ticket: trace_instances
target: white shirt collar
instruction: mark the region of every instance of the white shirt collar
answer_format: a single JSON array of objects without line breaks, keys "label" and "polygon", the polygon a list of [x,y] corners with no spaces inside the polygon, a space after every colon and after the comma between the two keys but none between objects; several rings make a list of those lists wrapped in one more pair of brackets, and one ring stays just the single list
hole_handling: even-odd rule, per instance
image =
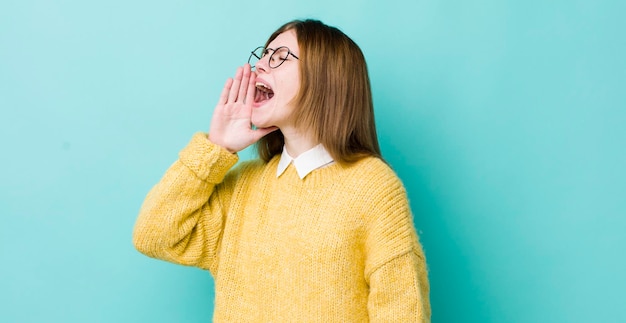
[{"label": "white shirt collar", "polygon": [[278,164],[276,176],[278,177],[286,170],[290,163],[293,163],[300,178],[302,179],[314,170],[318,169],[331,163],[334,161],[332,157],[321,143],[318,145],[303,153],[295,158],[291,157],[288,153],[284,146],[283,149],[280,160]]}]

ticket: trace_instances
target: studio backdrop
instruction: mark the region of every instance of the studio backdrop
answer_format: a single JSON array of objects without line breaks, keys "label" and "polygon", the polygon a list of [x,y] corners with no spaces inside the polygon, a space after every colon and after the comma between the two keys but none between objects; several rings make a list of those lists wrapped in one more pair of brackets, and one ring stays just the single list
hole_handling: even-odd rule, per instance
[{"label": "studio backdrop", "polygon": [[[436,1],[430,0],[398,1],[233,1],[7,0],[0,5],[0,322],[209,322],[213,311],[214,284],[208,272],[149,259],[135,251],[131,238],[134,221],[144,197],[196,131],[208,131],[210,117],[225,81],[279,25],[296,18],[316,18],[341,29],[361,47],[368,63],[383,155],[405,184],[429,268],[433,322],[625,322],[626,250],[626,45],[623,1]],[[252,150],[244,151],[242,159],[255,158]]]}]

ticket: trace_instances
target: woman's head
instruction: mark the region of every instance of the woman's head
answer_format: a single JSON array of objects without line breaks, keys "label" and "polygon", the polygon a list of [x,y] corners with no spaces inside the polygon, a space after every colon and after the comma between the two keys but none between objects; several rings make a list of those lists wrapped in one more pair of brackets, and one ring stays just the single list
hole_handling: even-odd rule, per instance
[{"label": "woman's head", "polygon": [[299,48],[297,39],[294,31],[288,30],[278,35],[263,47],[258,48],[253,54],[260,58],[255,64],[257,77],[256,81],[257,89],[252,109],[251,122],[256,126],[262,128],[276,126],[285,131],[299,131],[294,122],[295,113],[294,98],[300,90],[300,70],[298,62]]},{"label": "woman's head", "polygon": [[[299,130],[309,133],[318,141],[323,144],[337,162],[353,162],[365,156],[381,156],[376,134],[370,85],[365,59],[359,47],[346,35],[337,28],[328,26],[317,20],[294,20],[282,26],[272,34],[266,43],[267,47],[277,40],[289,39],[288,35],[294,35],[297,42],[297,48],[289,48],[297,58],[291,57],[293,61],[283,63],[276,71],[283,68],[286,63],[294,63],[291,67],[298,65],[297,81],[292,80],[298,88],[287,105],[291,111],[292,122]],[[284,144],[284,137],[280,131],[276,131],[261,139],[257,144],[259,156],[267,161],[275,155],[280,153]],[[263,77],[257,65],[258,74]]]}]

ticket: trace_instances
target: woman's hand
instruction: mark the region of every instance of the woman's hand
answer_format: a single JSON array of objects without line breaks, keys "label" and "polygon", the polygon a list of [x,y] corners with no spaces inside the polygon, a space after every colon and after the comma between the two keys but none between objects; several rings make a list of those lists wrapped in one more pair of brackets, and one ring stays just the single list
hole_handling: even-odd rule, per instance
[{"label": "woman's hand", "polygon": [[244,66],[237,69],[234,79],[229,78],[226,82],[217,105],[214,111],[210,126],[208,138],[212,142],[223,147],[232,153],[240,151],[254,143],[267,134],[278,129],[277,127],[253,129],[251,123],[252,105],[254,102],[256,88],[255,84],[256,74],[251,72],[251,68],[249,64],[245,64]]}]

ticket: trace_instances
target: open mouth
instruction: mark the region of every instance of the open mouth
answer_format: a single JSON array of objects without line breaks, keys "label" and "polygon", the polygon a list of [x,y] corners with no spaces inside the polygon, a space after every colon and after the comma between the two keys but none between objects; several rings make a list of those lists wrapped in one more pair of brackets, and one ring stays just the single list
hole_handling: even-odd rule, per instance
[{"label": "open mouth", "polygon": [[272,89],[267,85],[263,83],[259,82],[255,83],[256,89],[254,103],[260,103],[261,104],[271,99],[274,95],[274,93]]}]

